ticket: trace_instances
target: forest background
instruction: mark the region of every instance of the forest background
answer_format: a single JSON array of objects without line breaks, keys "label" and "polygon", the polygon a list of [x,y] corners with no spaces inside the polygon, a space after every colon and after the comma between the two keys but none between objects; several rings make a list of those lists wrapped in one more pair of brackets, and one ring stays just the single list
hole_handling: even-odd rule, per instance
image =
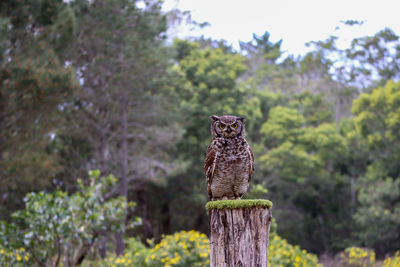
[{"label": "forest background", "polygon": [[[246,117],[247,138],[255,153],[256,170],[247,198],[269,198],[273,203],[277,234],[291,243],[320,256],[337,254],[349,247],[363,247],[373,251],[381,259],[392,255],[400,249],[400,67],[400,40],[396,33],[387,27],[373,35],[353,39],[349,47],[340,50],[336,45],[338,38],[333,36],[321,41],[310,41],[310,52],[300,56],[283,56],[282,41],[272,43],[268,31],[248,42],[242,42],[238,52],[221,40],[198,38],[183,40],[169,38],[168,31],[191,15],[179,10],[162,11],[162,2],[152,0],[141,2],[126,0],[91,1],[85,0],[65,1],[51,0],[29,1],[0,1],[0,193],[1,247],[9,251],[30,250],[31,260],[43,264],[64,261],[69,248],[64,248],[66,238],[53,229],[59,227],[68,237],[74,231],[58,212],[76,209],[69,223],[81,220],[76,235],[85,238],[80,262],[91,253],[105,257],[107,253],[123,254],[128,238],[135,237],[147,246],[160,241],[162,237],[183,230],[194,230],[208,234],[208,221],[204,206],[207,201],[203,164],[206,149],[211,139],[208,115],[236,114]],[[32,249],[47,242],[53,245],[38,253]],[[34,227],[38,214],[43,215],[40,228]],[[58,224],[42,228],[55,217]],[[358,21],[346,21],[346,26],[355,27]],[[55,238],[42,240],[42,231]]]}]

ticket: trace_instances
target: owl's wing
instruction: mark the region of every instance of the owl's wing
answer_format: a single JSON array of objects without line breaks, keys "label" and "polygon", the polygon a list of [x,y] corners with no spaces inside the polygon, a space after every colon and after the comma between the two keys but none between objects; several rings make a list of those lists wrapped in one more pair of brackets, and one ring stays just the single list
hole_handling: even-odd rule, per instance
[{"label": "owl's wing", "polygon": [[247,150],[249,154],[249,165],[250,163],[249,170],[249,176],[248,181],[250,182],[252,176],[252,172],[253,173],[255,168],[254,163],[254,155],[252,150],[250,146],[248,144],[247,146]]},{"label": "owl's wing", "polygon": [[214,174],[216,163],[218,157],[218,153],[214,148],[213,150],[212,145],[210,145],[207,150],[207,151],[204,168],[204,172],[206,176],[208,194],[211,201],[212,197],[211,186]]}]

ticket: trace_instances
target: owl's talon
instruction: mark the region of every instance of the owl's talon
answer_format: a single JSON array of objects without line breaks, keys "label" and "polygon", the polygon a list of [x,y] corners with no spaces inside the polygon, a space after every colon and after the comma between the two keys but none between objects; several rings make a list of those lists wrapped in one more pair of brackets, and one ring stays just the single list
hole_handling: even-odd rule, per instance
[{"label": "owl's talon", "polygon": [[234,199],[241,199],[241,194],[234,193]]}]

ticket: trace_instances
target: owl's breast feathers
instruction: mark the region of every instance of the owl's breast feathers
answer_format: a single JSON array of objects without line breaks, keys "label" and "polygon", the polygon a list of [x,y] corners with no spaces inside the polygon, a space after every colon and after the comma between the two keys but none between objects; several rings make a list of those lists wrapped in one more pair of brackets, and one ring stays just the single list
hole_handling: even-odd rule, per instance
[{"label": "owl's breast feathers", "polygon": [[[246,162],[248,167],[248,181],[250,181],[252,174],[254,170],[254,158],[253,151],[244,138],[229,140],[222,138],[217,138],[212,141],[208,148],[205,161],[204,170],[206,177],[209,198],[212,199],[211,183],[212,184],[214,175],[216,171],[216,166],[219,164],[224,164],[230,162],[234,164],[238,162]],[[225,163],[221,162],[224,161]]]}]

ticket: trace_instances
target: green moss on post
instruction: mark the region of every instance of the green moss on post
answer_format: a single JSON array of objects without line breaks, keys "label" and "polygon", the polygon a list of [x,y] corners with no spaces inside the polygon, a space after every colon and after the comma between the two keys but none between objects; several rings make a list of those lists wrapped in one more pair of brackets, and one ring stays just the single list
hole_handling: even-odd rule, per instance
[{"label": "green moss on post", "polygon": [[223,209],[238,209],[242,208],[261,207],[265,207],[269,209],[271,209],[273,205],[271,201],[263,199],[253,199],[249,200],[225,200],[209,201],[206,205],[207,212],[208,211],[214,209],[222,210]]}]

